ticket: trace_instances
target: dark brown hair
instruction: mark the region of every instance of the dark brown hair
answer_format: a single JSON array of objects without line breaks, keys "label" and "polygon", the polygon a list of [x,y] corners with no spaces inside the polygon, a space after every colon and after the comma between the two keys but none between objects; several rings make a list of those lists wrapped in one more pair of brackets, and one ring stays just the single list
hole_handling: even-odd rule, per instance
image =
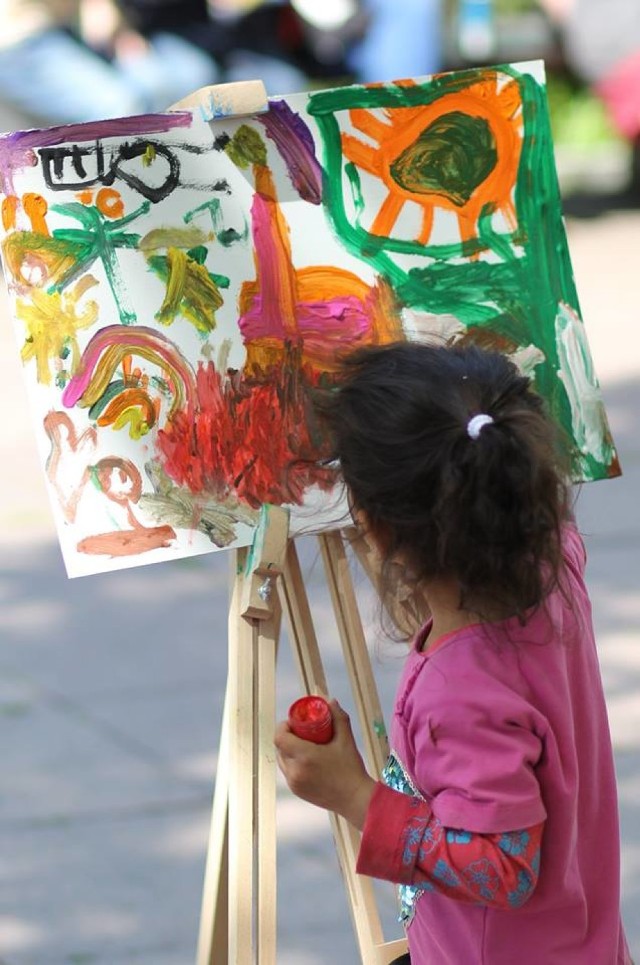
[{"label": "dark brown hair", "polygon": [[[374,534],[382,538],[385,562],[401,558],[419,582],[443,576],[455,578],[460,588],[460,606],[480,615],[499,612],[525,619],[525,612],[540,605],[558,581],[561,568],[561,527],[568,510],[568,457],[540,396],[507,357],[472,346],[439,346],[409,342],[360,350],[347,358],[338,385],[317,403],[328,427],[352,505],[365,513]],[[473,439],[467,430],[470,419],[481,412],[492,418]]]}]

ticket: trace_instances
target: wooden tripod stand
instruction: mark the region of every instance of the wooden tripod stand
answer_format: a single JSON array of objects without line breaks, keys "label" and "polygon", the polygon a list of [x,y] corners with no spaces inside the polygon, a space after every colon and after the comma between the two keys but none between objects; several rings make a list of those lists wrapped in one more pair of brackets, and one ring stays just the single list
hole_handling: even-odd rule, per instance
[{"label": "wooden tripod stand", "polygon": [[[229,617],[229,672],[205,877],[196,965],[276,965],[276,766],[274,750],[276,661],[282,611],[286,613],[294,651],[305,692],[327,695],[325,674],[294,540],[288,540],[288,514],[283,510],[266,506],[252,550],[238,550]],[[350,573],[343,533],[336,531],[318,537],[353,696],[364,738],[364,756],[371,774],[379,774],[387,757],[388,745],[379,700]],[[363,965],[386,965],[407,950],[405,939],[385,942],[371,880],[354,873],[360,834],[342,818],[331,814],[331,824]],[[371,561],[363,550],[364,567]]]}]

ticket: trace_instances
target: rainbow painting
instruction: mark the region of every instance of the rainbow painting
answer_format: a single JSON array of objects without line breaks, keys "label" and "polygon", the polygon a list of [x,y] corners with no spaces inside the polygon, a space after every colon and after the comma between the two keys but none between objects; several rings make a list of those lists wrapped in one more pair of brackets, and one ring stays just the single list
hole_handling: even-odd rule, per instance
[{"label": "rainbow painting", "polygon": [[541,63],[533,62],[270,99],[266,113],[206,122],[189,110],[0,135],[1,255],[24,372],[33,405],[37,438],[68,573],[75,576],[250,544],[263,503],[290,507],[292,535],[344,525],[344,505],[334,491],[326,440],[311,403],[315,389],[332,385],[341,358],[356,347],[405,339],[471,340],[507,353],[531,377],[575,446],[575,478],[590,481],[620,472],[579,309],[562,218]]}]

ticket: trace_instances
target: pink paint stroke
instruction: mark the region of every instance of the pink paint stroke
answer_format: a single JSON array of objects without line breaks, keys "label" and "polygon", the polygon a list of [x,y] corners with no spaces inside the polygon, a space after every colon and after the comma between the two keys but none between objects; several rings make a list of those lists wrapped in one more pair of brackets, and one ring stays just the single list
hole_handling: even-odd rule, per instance
[{"label": "pink paint stroke", "polygon": [[110,325],[100,330],[90,340],[83,354],[78,372],[71,378],[62,395],[62,401],[66,408],[72,408],[80,399],[88,387],[103,352],[114,345],[126,346],[134,354],[136,348],[151,348],[166,362],[168,368],[174,369],[180,377],[184,387],[187,402],[191,402],[195,394],[195,383],[193,373],[188,363],[172,342],[153,329],[145,326],[132,326]]}]

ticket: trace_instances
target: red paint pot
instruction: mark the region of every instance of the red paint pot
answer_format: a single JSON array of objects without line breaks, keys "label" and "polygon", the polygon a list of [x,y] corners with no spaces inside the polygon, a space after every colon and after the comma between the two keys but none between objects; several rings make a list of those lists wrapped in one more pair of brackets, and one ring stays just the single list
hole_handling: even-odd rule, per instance
[{"label": "red paint pot", "polygon": [[299,738],[319,744],[326,744],[332,739],[333,733],[332,717],[330,705],[324,698],[317,696],[305,696],[295,701],[290,707],[288,721],[292,732]]}]

